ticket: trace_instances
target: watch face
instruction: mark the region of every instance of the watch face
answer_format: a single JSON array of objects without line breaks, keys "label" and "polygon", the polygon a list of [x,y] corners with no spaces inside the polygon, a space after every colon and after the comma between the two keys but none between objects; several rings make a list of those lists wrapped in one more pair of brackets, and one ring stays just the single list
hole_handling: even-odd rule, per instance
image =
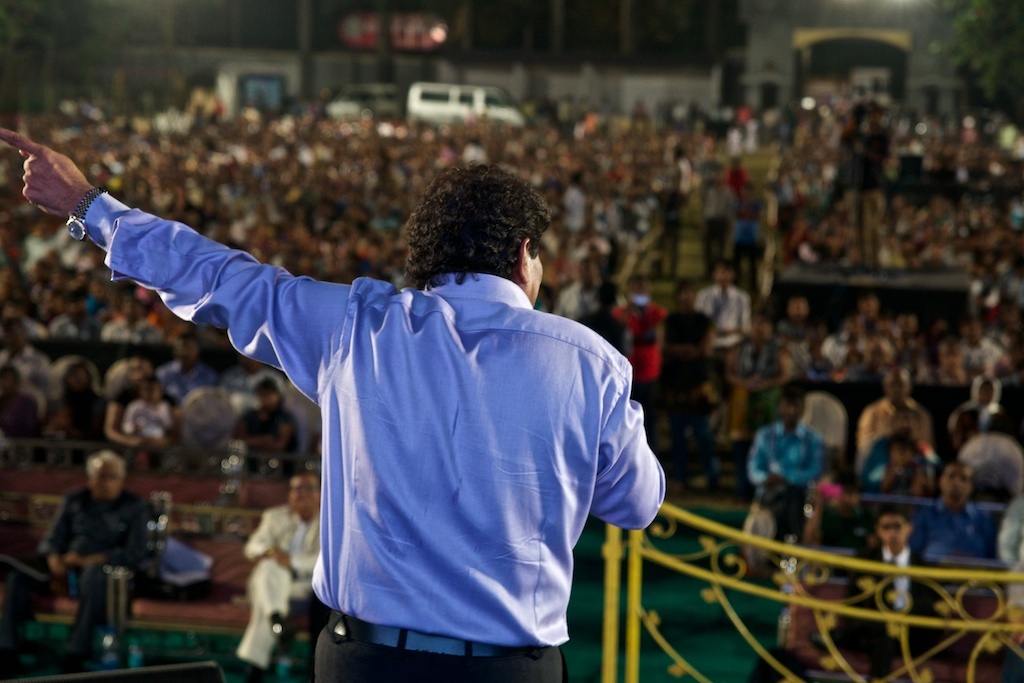
[{"label": "watch face", "polygon": [[68,221],[67,226],[70,235],[74,240],[83,241],[86,236],[86,227],[83,221],[75,219]]}]

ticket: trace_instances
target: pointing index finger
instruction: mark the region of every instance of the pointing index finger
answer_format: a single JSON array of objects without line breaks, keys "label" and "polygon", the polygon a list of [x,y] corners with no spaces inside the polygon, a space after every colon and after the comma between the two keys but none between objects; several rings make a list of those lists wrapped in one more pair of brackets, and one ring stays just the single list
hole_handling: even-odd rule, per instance
[{"label": "pointing index finger", "polygon": [[46,148],[41,144],[37,143],[14,131],[0,127],[0,139],[10,145],[22,151],[31,154],[38,154]]}]

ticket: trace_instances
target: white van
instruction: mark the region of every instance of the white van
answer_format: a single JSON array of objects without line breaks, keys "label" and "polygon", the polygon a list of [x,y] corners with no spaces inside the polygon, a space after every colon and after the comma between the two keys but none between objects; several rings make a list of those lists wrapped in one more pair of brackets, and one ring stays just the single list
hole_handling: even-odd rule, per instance
[{"label": "white van", "polygon": [[514,126],[524,126],[525,118],[508,93],[501,88],[493,87],[421,82],[411,84],[408,92],[406,114],[410,120],[434,123],[464,123],[473,118],[480,119],[484,118]]},{"label": "white van", "polygon": [[400,114],[400,100],[396,86],[389,83],[366,83],[362,84],[350,84],[341,88],[336,98],[326,105],[325,110],[329,117],[336,119],[386,119],[397,118]]}]

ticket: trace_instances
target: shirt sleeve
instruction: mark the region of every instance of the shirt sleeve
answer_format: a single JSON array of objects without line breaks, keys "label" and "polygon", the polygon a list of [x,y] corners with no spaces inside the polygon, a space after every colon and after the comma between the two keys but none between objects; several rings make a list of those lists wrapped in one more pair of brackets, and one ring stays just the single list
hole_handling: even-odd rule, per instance
[{"label": "shirt sleeve", "polygon": [[268,550],[279,546],[274,531],[272,518],[274,510],[272,509],[264,512],[257,528],[250,537],[247,542],[244,549],[244,553],[247,559],[254,560],[260,557]]},{"label": "shirt sleeve", "polygon": [[912,520],[913,526],[913,530],[909,539],[909,544],[912,552],[923,555],[926,545],[929,533],[929,521],[931,512],[931,508],[919,509]]},{"label": "shirt sleeve", "polygon": [[1021,545],[1022,517],[1024,513],[1024,497],[1019,497],[1013,501],[1004,514],[998,536],[998,559],[1008,562],[1017,562],[1021,559],[1020,554]]},{"label": "shirt sleeve", "polygon": [[73,494],[64,497],[51,525],[37,547],[38,555],[47,556],[54,554],[62,554],[67,551],[70,540],[71,526],[71,517],[75,504]]},{"label": "shirt sleeve", "polygon": [[824,460],[824,450],[823,441],[817,434],[809,433],[805,437],[808,441],[807,457],[793,470],[787,478],[790,484],[804,485],[811,481],[818,479],[822,473]]},{"label": "shirt sleeve", "polygon": [[646,528],[654,519],[665,497],[665,475],[647,440],[642,411],[639,405],[629,399],[629,391],[622,391],[616,398],[602,434],[599,458],[599,469],[591,512],[605,522],[628,529]]},{"label": "shirt sleeve", "polygon": [[117,279],[130,279],[157,292],[171,311],[184,320],[226,328],[231,342],[240,353],[283,370],[304,395],[316,401],[318,385],[341,330],[350,287],[292,275],[281,268],[261,264],[246,252],[231,249],[199,234],[187,226],[129,208],[107,195],[101,195],[86,214],[92,240],[107,251],[106,262]]},{"label": "shirt sleeve", "polygon": [[147,557],[147,530],[148,516],[146,503],[139,499],[126,506],[123,513],[127,529],[123,545],[112,548],[107,552],[107,560],[108,564],[132,567],[139,567]]},{"label": "shirt sleeve", "polygon": [[765,443],[765,428],[761,428],[755,435],[755,438],[751,448],[747,465],[747,475],[750,482],[755,486],[759,486],[763,484],[767,478],[768,474],[768,462],[769,458]]}]

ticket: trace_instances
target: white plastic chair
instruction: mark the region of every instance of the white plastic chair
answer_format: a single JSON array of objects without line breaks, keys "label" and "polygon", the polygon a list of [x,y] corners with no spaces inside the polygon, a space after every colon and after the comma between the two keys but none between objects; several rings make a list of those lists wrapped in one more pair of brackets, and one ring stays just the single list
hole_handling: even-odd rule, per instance
[{"label": "white plastic chair", "polygon": [[957,460],[971,467],[974,474],[974,491],[1004,494],[1013,497],[1021,493],[1024,488],[1024,449],[1017,440],[1006,434],[990,432],[973,436],[961,448],[957,455]]},{"label": "white plastic chair", "polygon": [[838,462],[843,462],[847,444],[849,419],[847,411],[842,403],[836,396],[824,391],[811,391],[806,394],[804,412],[802,420],[806,425],[821,433],[825,443],[826,453],[826,460],[825,467],[826,471]]}]

